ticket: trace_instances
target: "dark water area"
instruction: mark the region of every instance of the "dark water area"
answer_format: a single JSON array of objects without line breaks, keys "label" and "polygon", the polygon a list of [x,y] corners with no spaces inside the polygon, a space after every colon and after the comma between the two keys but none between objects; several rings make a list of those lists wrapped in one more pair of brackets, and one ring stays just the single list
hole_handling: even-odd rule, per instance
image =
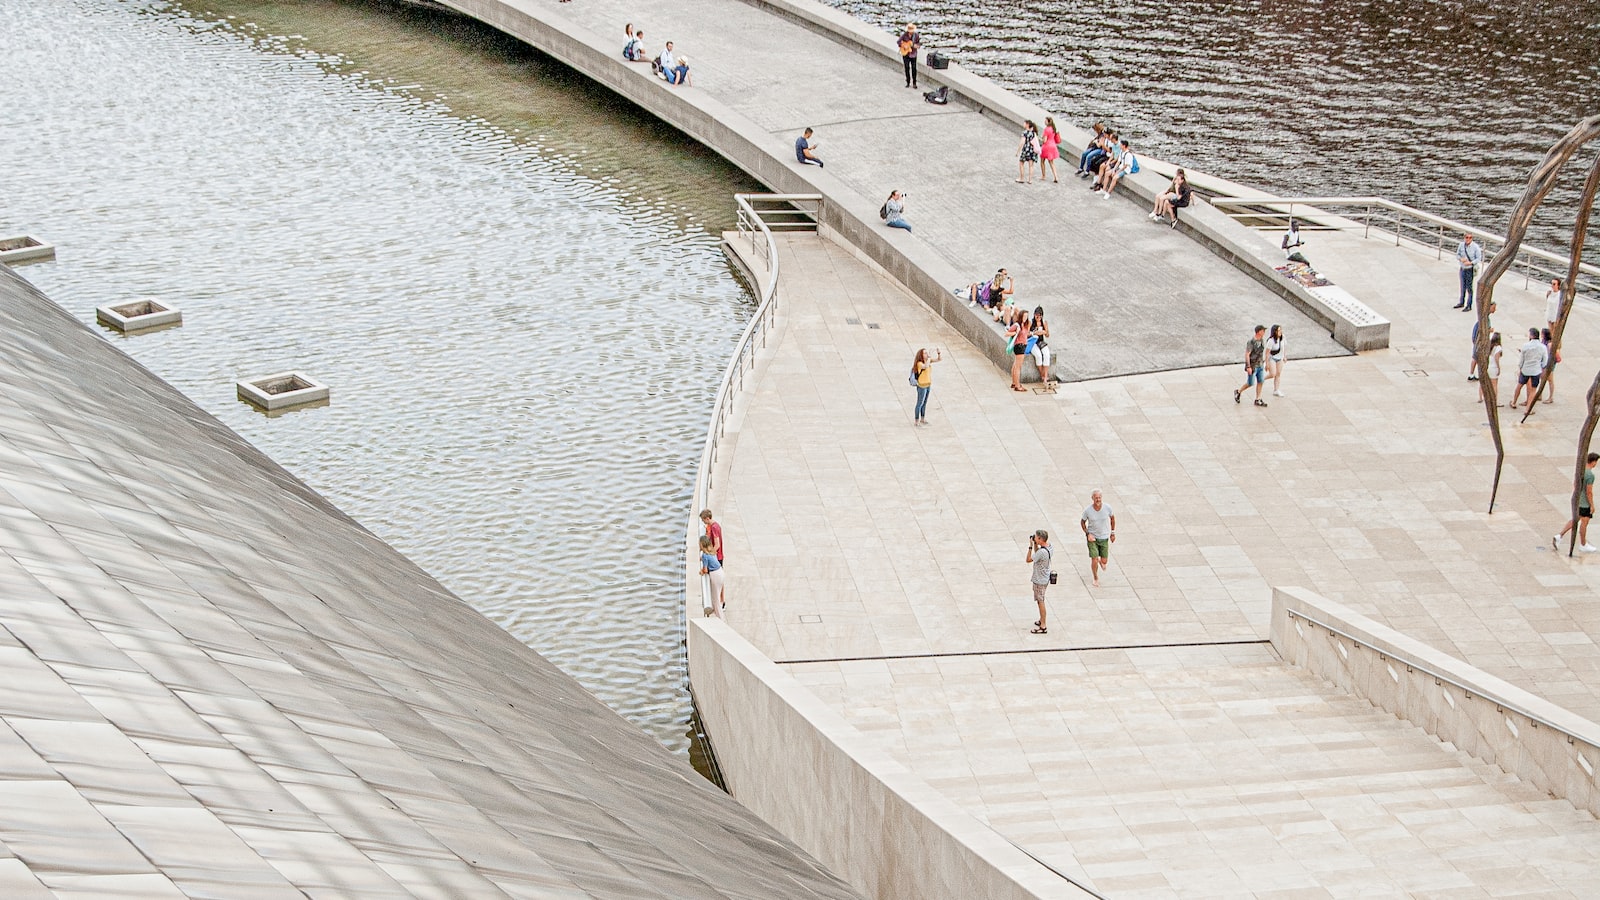
[{"label": "dark water area", "polygon": [[[733,193],[760,189],[722,159],[521,44],[463,18],[377,2],[225,0],[0,0],[0,157],[12,161],[0,195],[0,233],[32,232],[58,245],[58,260],[19,271],[90,326],[96,305],[155,296],[184,310],[184,327],[130,338],[103,334],[674,751],[688,751],[690,704],[682,668],[682,540],[715,383],[755,302],[720,250],[720,232],[734,224]],[[332,405],[269,419],[234,399],[235,379],[299,368],[332,385]]]},{"label": "dark water area", "polygon": [[[926,48],[952,50],[958,61],[1084,128],[1096,120],[1113,124],[1142,151],[1207,173],[1289,196],[1378,195],[1501,234],[1531,170],[1553,142],[1585,116],[1600,113],[1600,0],[1474,3],[1415,0],[1258,0],[1254,2],[1163,2],[1093,3],[1082,0],[996,0],[981,4],[934,0],[830,0],[834,5],[890,30],[916,20]],[[1565,252],[1586,165],[1582,165],[1541,212],[1534,243]],[[1588,164],[1600,146],[1581,157]]]}]

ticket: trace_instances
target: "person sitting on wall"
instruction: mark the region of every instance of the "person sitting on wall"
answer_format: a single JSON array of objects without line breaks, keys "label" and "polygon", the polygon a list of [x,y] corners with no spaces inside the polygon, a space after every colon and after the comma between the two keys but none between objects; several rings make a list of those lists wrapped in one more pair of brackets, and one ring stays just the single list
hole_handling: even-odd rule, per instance
[{"label": "person sitting on wall", "polygon": [[1005,297],[1014,292],[1014,285],[1005,268],[1000,268],[990,280],[970,284],[956,291],[957,296],[965,296],[969,302],[969,306],[980,306],[986,310],[990,310],[1003,303]]},{"label": "person sitting on wall", "polygon": [[1280,247],[1285,253],[1286,261],[1297,262],[1309,265],[1309,260],[1298,250],[1305,245],[1305,241],[1301,238],[1296,220],[1292,216],[1288,223],[1288,229],[1281,238]]},{"label": "person sitting on wall", "polygon": [[631,62],[649,62],[650,58],[642,40],[643,34],[642,29],[634,31],[630,23],[627,27],[628,39],[623,50],[624,58]]},{"label": "person sitting on wall", "polygon": [[1124,177],[1139,173],[1142,169],[1128,141],[1121,139],[1113,150],[1114,164],[1102,164],[1100,175],[1100,187],[1094,192],[1102,195],[1103,199],[1109,200],[1116,187]]},{"label": "person sitting on wall", "polygon": [[1103,139],[1108,130],[1103,123],[1097,122],[1093,124],[1093,135],[1080,157],[1076,173],[1081,178],[1088,178],[1095,172],[1091,166],[1097,166],[1099,161],[1104,158]]},{"label": "person sitting on wall", "polygon": [[680,57],[675,54],[673,42],[667,41],[662,52],[653,63],[653,70],[660,77],[674,85],[684,85],[689,83],[689,62],[687,57]]},{"label": "person sitting on wall", "polygon": [[824,168],[824,162],[817,157],[815,153],[816,142],[812,141],[813,129],[807,126],[802,136],[795,140],[795,154],[798,162],[804,165],[809,164]]}]

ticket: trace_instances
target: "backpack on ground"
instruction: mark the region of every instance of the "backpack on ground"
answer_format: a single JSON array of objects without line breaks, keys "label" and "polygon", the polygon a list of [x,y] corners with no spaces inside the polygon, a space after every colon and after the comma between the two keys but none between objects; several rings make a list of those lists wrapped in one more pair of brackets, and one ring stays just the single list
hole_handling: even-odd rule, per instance
[{"label": "backpack on ground", "polygon": [[948,94],[949,88],[946,86],[942,86],[933,91],[923,93],[924,100],[928,103],[938,105],[944,105],[948,104]]}]

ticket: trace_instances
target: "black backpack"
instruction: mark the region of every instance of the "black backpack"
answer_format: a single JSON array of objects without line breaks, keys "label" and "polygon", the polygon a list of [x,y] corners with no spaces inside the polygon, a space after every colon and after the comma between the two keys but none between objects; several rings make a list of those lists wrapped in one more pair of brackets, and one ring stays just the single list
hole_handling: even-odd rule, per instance
[{"label": "black backpack", "polygon": [[923,93],[924,98],[927,103],[938,105],[944,105],[948,104],[948,92],[949,90],[947,86],[941,86],[936,90]]}]

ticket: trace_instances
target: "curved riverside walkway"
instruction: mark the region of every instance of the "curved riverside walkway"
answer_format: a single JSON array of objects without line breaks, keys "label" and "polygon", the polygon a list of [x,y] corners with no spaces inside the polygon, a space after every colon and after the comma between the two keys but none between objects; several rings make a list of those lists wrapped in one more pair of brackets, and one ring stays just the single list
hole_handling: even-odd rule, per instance
[{"label": "curved riverside walkway", "polygon": [[[892,758],[1029,853],[1110,897],[1589,896],[1600,879],[1600,829],[1592,817],[1278,660],[1266,639],[1270,586],[1303,585],[1592,719],[1600,716],[1600,563],[1551,554],[1548,535],[1560,524],[1580,408],[1575,384],[1599,363],[1595,310],[1574,314],[1559,397],[1526,426],[1508,426],[1508,464],[1498,513],[1485,516],[1491,448],[1465,372],[1469,317],[1449,309],[1455,277],[1450,261],[1356,237],[1316,234],[1317,260],[1338,277],[1385,299],[1398,347],[1355,357],[1290,364],[1284,397],[1264,410],[1232,403],[1236,366],[1122,377],[1013,398],[995,389],[992,366],[921,305],[836,244],[810,235],[780,239],[783,323],[718,471],[714,501],[727,535],[729,624]],[[1116,511],[1119,537],[1104,587],[1089,587],[1077,516],[1096,486]],[[1043,525],[1057,538],[1050,635],[1032,636],[1024,536]],[[941,346],[928,427],[913,427],[905,371],[916,346]],[[1495,323],[1510,336],[1543,317],[1543,298],[1507,286]]]},{"label": "curved riverside walkway", "polygon": [[[704,0],[690,4],[653,0],[609,0],[564,4],[551,0],[450,0],[456,6],[576,65],[602,83],[672,122],[674,99],[697,105],[694,134],[780,192],[818,191],[888,235],[874,213],[892,188],[910,192],[907,213],[916,234],[893,233],[888,239],[906,254],[916,274],[936,278],[943,289],[985,278],[1004,265],[1017,280],[1019,302],[1030,308],[1041,304],[1073,341],[1055,372],[1069,380],[1224,363],[1238,355],[1238,334],[1254,323],[1282,323],[1300,336],[1293,353],[1307,358],[1348,352],[1285,301],[1188,235],[1147,221],[1148,201],[1131,200],[1125,189],[1109,202],[1091,194],[1068,170],[1060,184],[1015,184],[1018,130],[963,103],[934,107],[904,85],[897,66],[760,7],[735,0]],[[620,62],[625,22],[644,29],[652,53],[668,40],[692,59],[693,85],[675,89],[651,77],[648,65]],[[807,125],[815,128],[826,170],[796,164],[792,142]],[[591,58],[598,46],[617,66],[601,67]]]}]

